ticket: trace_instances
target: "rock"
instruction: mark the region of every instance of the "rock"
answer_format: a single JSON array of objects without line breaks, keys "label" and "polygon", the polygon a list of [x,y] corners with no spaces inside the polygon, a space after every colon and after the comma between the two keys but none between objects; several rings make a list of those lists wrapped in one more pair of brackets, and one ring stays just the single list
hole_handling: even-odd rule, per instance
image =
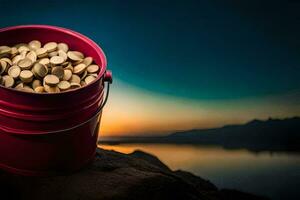
[{"label": "rock", "polygon": [[176,175],[180,177],[185,181],[197,188],[197,190],[202,191],[216,191],[218,190],[216,186],[209,182],[210,181],[204,180],[202,179],[197,176],[193,175],[192,173],[179,170],[178,170],[174,172]]},{"label": "rock", "polygon": [[0,190],[2,199],[12,199],[49,200],[51,199],[74,200],[154,200],[164,199],[181,200],[220,200],[233,200],[237,199],[250,200],[262,200],[267,198],[261,197],[233,190],[219,190],[211,183],[188,172],[180,171],[172,171],[156,157],[141,151],[136,151],[130,154],[124,154],[113,151],[109,151],[101,149],[97,149],[97,155],[94,162],[80,171],[69,175],[50,177],[25,177],[9,174],[4,172],[0,172]]}]

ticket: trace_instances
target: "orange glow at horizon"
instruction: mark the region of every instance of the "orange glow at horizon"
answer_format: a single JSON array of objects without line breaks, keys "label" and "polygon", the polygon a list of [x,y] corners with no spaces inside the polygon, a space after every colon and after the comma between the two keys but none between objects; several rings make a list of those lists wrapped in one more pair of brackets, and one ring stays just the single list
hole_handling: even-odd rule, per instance
[{"label": "orange glow at horizon", "polygon": [[198,128],[204,128],[219,127],[228,124],[244,123],[255,118],[262,119],[266,119],[270,117],[275,117],[282,118],[292,116],[300,115],[300,106],[297,104],[290,104],[286,102],[285,97],[270,96],[266,97],[231,100],[198,101],[187,99],[156,94],[127,85],[117,79],[112,86],[108,102],[104,109],[102,117],[100,132],[100,136],[144,135],[166,134],[170,132]]}]

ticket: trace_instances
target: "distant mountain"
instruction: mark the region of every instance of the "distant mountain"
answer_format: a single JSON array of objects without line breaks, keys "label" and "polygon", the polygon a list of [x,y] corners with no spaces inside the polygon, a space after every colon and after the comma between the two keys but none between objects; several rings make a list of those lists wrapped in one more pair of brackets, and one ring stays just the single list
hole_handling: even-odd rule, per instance
[{"label": "distant mountain", "polygon": [[216,144],[221,145],[228,148],[249,148],[255,150],[263,149],[278,150],[282,149],[289,150],[300,150],[300,117],[292,117],[294,118],[280,119],[269,119],[265,121],[259,120],[253,120],[245,124],[241,125],[230,125],[219,128],[209,129],[195,130],[185,131],[174,133],[166,137],[165,136],[165,140],[176,143],[209,144]]},{"label": "distant mountain", "polygon": [[104,142],[105,143],[115,143],[113,144],[122,143],[164,143],[187,144],[202,144],[219,145],[225,148],[245,148],[254,151],[295,151],[300,152],[300,117],[292,117],[294,118],[278,119],[273,119],[271,118],[265,121],[255,119],[245,124],[239,125],[228,125],[220,128],[191,130],[178,132],[162,137],[124,137]]}]

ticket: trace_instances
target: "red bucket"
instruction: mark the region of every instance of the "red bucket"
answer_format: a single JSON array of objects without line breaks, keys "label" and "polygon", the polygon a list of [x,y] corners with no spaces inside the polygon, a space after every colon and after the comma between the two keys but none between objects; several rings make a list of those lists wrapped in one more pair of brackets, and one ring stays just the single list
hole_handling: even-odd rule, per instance
[{"label": "red bucket", "polygon": [[52,41],[67,43],[72,50],[77,50],[82,52],[87,56],[93,57],[95,63],[101,67],[98,78],[92,83],[84,87],[69,91],[58,93],[29,93],[0,86],[0,168],[15,173],[25,175],[47,175],[64,173],[74,171],[79,169],[93,159],[97,145],[98,131],[102,113],[102,109],[107,100],[108,92],[104,101],[104,83],[108,81],[107,90],[112,80],[111,72],[106,71],[106,60],[105,55],[101,48],[90,39],[74,31],[58,27],[43,25],[27,25],[25,26],[18,26],[0,29],[0,45],[13,45],[19,43],[27,43],[32,40],[36,39],[44,43]]}]

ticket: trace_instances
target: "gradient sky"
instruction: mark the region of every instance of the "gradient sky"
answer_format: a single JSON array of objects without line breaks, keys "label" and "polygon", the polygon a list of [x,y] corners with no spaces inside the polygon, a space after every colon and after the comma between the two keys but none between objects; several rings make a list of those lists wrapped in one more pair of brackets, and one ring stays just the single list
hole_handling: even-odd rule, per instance
[{"label": "gradient sky", "polygon": [[242,123],[255,118],[265,119],[269,117],[287,117],[300,115],[300,26],[300,3],[296,1],[262,1],[258,0],[230,1],[213,0],[201,1],[104,1],[95,2],[89,1],[36,1],[29,0],[21,4],[17,1],[1,1],[1,10],[0,25],[3,27],[20,24],[49,24],[70,28],[86,35],[98,43],[106,53],[108,60],[108,68],[113,71],[114,79],[108,106],[104,109],[101,131],[104,136],[128,134],[157,134],[186,129],[215,127],[230,123]]}]

